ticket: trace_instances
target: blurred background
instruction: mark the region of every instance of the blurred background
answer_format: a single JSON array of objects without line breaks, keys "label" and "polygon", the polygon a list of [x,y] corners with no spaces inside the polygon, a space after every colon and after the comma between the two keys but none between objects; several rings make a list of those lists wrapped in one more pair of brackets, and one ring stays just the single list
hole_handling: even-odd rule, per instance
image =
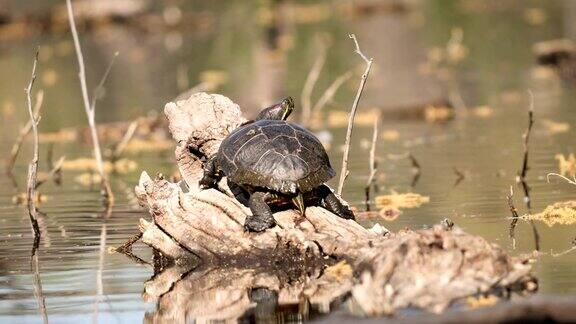
[{"label": "blurred background", "polygon": [[[0,151],[6,163],[11,147],[28,118],[23,88],[28,84],[35,52],[39,48],[38,78],[35,88],[44,92],[41,124],[40,169],[46,172],[63,155],[62,183],[49,182],[43,185],[41,203],[43,240],[38,255],[40,272],[31,271],[30,249],[31,243],[27,212],[18,202],[25,183],[31,145],[25,141],[11,177],[0,178],[0,321],[41,322],[36,295],[40,280],[48,316],[56,321],[97,319],[103,322],[139,322],[158,305],[145,302],[140,295],[144,283],[153,273],[151,268],[109,251],[136,232],[139,218],[147,215],[136,205],[132,190],[142,170],[178,178],[171,142],[161,110],[166,103],[198,91],[222,93],[240,105],[248,117],[286,95],[295,98],[296,110],[290,119],[311,128],[327,147],[334,169],[339,170],[348,114],[365,66],[348,35],[354,32],[364,53],[375,60],[358,111],[352,141],[349,177],[342,196],[361,212],[367,209],[364,190],[369,174],[369,157],[374,121],[379,120],[376,145],[377,173],[369,202],[371,213],[363,213],[360,222],[367,227],[379,223],[389,229],[418,228],[449,218],[465,230],[482,236],[515,254],[543,251],[535,266],[541,293],[560,294],[576,293],[576,253],[552,256],[571,247],[576,231],[569,219],[560,224],[520,220],[515,229],[516,246],[509,235],[511,216],[506,199],[512,185],[515,192],[513,200],[521,215],[541,213],[550,204],[575,198],[576,187],[559,180],[545,181],[550,171],[572,177],[576,171],[574,138],[576,94],[576,0],[418,0],[306,1],[284,0],[225,1],[133,0],[73,0],[91,94],[98,98],[96,116],[108,158],[133,121],[140,125],[121,158],[108,163],[117,203],[107,216],[99,198],[93,167],[83,159],[92,155],[77,73],[78,68],[63,0],[24,1],[0,0]],[[523,135],[527,126],[532,91],[535,122],[531,135],[528,180],[531,204],[526,204],[522,187],[515,182],[523,160]],[[386,207],[376,196],[410,194],[409,201]],[[118,56],[102,89],[94,90],[117,52]],[[135,246],[135,251],[147,257],[151,253],[143,246]]]}]

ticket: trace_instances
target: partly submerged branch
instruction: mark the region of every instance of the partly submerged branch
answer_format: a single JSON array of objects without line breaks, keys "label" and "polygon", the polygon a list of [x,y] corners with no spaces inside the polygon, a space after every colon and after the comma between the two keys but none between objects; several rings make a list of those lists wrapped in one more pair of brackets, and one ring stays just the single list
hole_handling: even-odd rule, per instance
[{"label": "partly submerged branch", "polygon": [[337,192],[339,196],[341,196],[345,181],[348,175],[348,162],[351,137],[354,124],[354,120],[359,102],[360,100],[372,66],[373,60],[372,58],[368,59],[362,52],[355,35],[350,33],[349,37],[354,41],[355,47],[355,52],[363,59],[366,64],[366,67],[361,79],[350,113],[349,112],[348,124],[345,141],[344,151],[342,160],[342,164],[339,181]]},{"label": "partly submerged branch", "polygon": [[[38,61],[38,51],[36,54],[33,65],[31,77],[27,88],[25,89],[27,106],[33,135],[33,157],[28,167],[27,190],[27,204],[28,212],[31,224],[32,232],[34,236],[34,246],[38,246],[40,238],[40,231],[37,220],[38,216],[36,207],[35,192],[37,184],[37,174],[39,158],[39,140],[38,131],[39,117],[34,112],[31,96],[32,88],[36,78],[36,69]],[[38,109],[38,115],[39,113],[39,108]]]},{"label": "partly submerged branch", "polygon": [[[114,198],[107,175],[104,170],[102,155],[96,127],[95,116],[95,105],[96,97],[91,103],[89,99],[88,92],[85,70],[84,60],[78,34],[75,23],[73,10],[71,0],[66,0],[67,10],[69,23],[72,34],[79,67],[79,74],[78,74],[80,82],[83,102],[89,125],[93,144],[94,155],[96,162],[97,170],[101,178],[102,191],[107,205],[113,205]],[[101,85],[104,82],[112,64],[110,64],[106,71],[102,80]]]}]

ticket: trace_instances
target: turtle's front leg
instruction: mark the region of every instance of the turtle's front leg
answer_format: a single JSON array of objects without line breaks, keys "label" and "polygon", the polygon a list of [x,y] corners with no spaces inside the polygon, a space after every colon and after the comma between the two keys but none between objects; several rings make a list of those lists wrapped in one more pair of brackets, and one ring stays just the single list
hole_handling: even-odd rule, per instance
[{"label": "turtle's front leg", "polygon": [[320,185],[316,190],[316,194],[318,198],[320,198],[322,206],[331,212],[337,215],[342,218],[346,219],[350,219],[354,220],[355,218],[353,213],[347,206],[343,205],[340,201],[330,189],[330,188],[325,185]]},{"label": "turtle's front leg", "polygon": [[216,188],[218,182],[222,177],[222,173],[218,169],[217,164],[216,155],[207,160],[204,166],[204,172],[203,177],[200,181],[200,187],[204,189],[211,188]]},{"label": "turtle's front leg", "polygon": [[267,203],[267,201],[274,198],[274,194],[267,192],[263,192],[259,191],[251,194],[249,201],[249,207],[252,213],[252,216],[248,216],[245,222],[245,227],[248,231],[259,232],[267,229],[272,227],[276,224],[271,210]]}]

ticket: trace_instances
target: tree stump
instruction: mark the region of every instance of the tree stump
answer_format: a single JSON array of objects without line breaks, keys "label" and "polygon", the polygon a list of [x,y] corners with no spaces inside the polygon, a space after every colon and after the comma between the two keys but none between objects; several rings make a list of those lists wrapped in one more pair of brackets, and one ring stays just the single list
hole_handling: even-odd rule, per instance
[{"label": "tree stump", "polygon": [[[158,312],[148,315],[150,319],[188,318],[227,319],[237,318],[256,305],[249,298],[253,288],[265,288],[276,293],[278,304],[299,304],[304,299],[314,307],[326,312],[333,300],[343,297],[364,315],[392,314],[396,309],[414,307],[438,313],[455,301],[474,294],[532,287],[531,267],[525,259],[509,256],[499,247],[477,236],[467,234],[460,229],[437,225],[427,229],[390,233],[378,225],[368,230],[352,220],[345,220],[320,207],[308,207],[303,217],[292,209],[275,213],[276,227],[260,233],[247,233],[242,224],[251,211],[235,199],[227,188],[225,178],[219,183],[220,189],[199,190],[198,181],[202,175],[202,163],[217,151],[220,143],[228,133],[245,121],[238,106],[222,95],[198,93],[185,100],[167,104],[165,110],[171,132],[177,143],[176,154],[179,168],[187,187],[186,191],[178,184],[159,178],[153,179],[143,172],[136,190],[138,201],[152,214],[152,221],[141,220],[140,227],[143,242],[176,260],[176,265],[160,274],[146,284],[145,298],[158,300]],[[199,258],[201,264],[191,272],[186,260]]]}]

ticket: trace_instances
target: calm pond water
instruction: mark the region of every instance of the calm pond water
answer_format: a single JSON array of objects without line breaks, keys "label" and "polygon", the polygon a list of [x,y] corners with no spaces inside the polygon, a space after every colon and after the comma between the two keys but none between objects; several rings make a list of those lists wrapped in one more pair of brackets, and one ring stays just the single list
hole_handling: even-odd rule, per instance
[{"label": "calm pond water", "polygon": [[[90,84],[96,84],[116,50],[120,53],[110,75],[103,98],[98,102],[97,117],[99,122],[127,121],[162,109],[163,105],[185,90],[202,82],[221,85],[213,91],[225,94],[253,113],[267,102],[291,94],[299,104],[306,75],[327,42],[326,62],[312,96],[314,103],[336,77],[361,63],[346,33],[355,32],[365,53],[376,60],[359,111],[359,122],[354,131],[350,163],[351,174],[342,195],[354,206],[364,209],[364,187],[368,174],[368,160],[374,108],[383,111],[377,148],[379,194],[413,192],[430,197],[430,202],[413,209],[405,209],[396,220],[362,220],[367,227],[377,221],[391,230],[418,228],[449,218],[459,226],[506,248],[513,255],[534,251],[535,244],[530,223],[519,221],[516,231],[517,244],[515,250],[508,235],[510,213],[505,199],[511,185],[515,185],[515,202],[521,214],[528,213],[514,180],[522,162],[522,136],[528,121],[528,88],[534,93],[535,124],[530,142],[530,167],[527,180],[531,188],[532,211],[539,212],[551,203],[576,198],[576,188],[560,181],[546,182],[546,173],[559,171],[555,154],[575,153],[576,97],[574,85],[565,84],[548,71],[535,68],[531,49],[534,42],[576,35],[573,20],[576,10],[570,1],[411,1],[404,11],[387,6],[353,7],[344,2],[284,2],[273,8],[259,2],[157,1],[149,11],[176,26],[147,30],[136,24],[104,24],[81,31]],[[96,188],[75,181],[82,171],[64,171],[62,187],[47,182],[40,190],[48,199],[40,205],[43,236],[38,253],[38,275],[33,270],[35,263],[30,256],[32,243],[26,209],[13,203],[13,197],[25,189],[26,165],[32,146],[25,145],[14,172],[17,186],[7,177],[0,178],[0,322],[36,323],[42,321],[35,294],[41,286],[50,322],[97,321],[104,323],[140,322],[158,306],[142,300],[143,283],[153,275],[152,268],[134,262],[122,254],[108,252],[137,232],[138,219],[148,215],[137,206],[132,193],[140,172],[174,174],[175,168],[172,149],[127,155],[138,166],[128,173],[113,175],[112,182],[117,201],[107,218]],[[41,45],[37,88],[46,91],[40,128],[44,132],[85,125],[70,34],[64,32],[0,38],[0,149],[4,161],[20,128],[27,121],[23,89],[28,81],[35,46]],[[550,253],[567,249],[576,235],[574,226],[560,225],[552,227],[536,222],[542,254],[534,268],[543,294],[576,294],[576,252],[555,258]],[[332,138],[329,153],[335,169],[339,170],[345,126],[341,116],[349,109],[358,81],[357,74],[346,83],[326,108],[329,124],[322,134]],[[438,82],[438,74],[425,74],[425,61],[446,44],[454,27],[462,28],[464,49],[461,62],[450,69],[452,81]],[[399,117],[398,108],[408,111],[446,97],[445,85],[454,90],[456,84],[467,107],[456,109],[454,119],[433,123],[422,118]],[[54,160],[64,154],[67,160],[91,156],[89,144],[55,142],[52,146]],[[31,1],[25,5],[11,0],[0,2],[13,13],[50,11],[60,1]],[[49,144],[41,144],[41,169],[45,171]],[[422,169],[416,182],[409,152],[417,159]],[[568,123],[569,129],[563,133],[551,130],[551,122]],[[138,244],[134,251],[142,257],[150,257],[150,250]],[[279,19],[268,19],[274,11]]]}]

